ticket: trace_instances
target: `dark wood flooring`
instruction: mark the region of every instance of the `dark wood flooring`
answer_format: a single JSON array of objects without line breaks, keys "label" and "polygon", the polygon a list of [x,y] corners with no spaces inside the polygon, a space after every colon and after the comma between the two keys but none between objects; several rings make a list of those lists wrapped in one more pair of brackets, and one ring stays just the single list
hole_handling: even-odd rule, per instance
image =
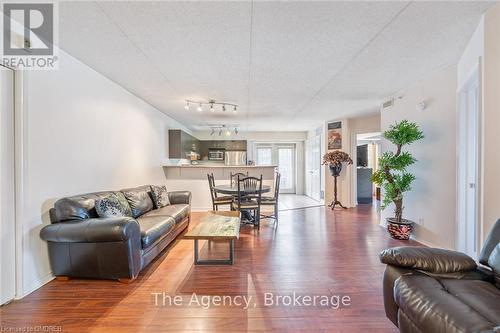
[{"label": "dark wood flooring", "polygon": [[[193,266],[193,241],[181,239],[155,261],[130,285],[112,281],[80,280],[53,281],[23,299],[0,308],[0,324],[1,328],[45,325],[60,326],[63,332],[220,332],[255,331],[292,332],[299,331],[326,332],[398,332],[384,315],[381,278],[385,267],[378,261],[378,252],[387,247],[418,243],[392,240],[378,224],[378,215],[371,206],[361,206],[355,209],[332,211],[328,208],[319,207],[281,212],[279,227],[275,228],[272,222],[264,221],[259,232],[249,225],[242,226],[241,236],[235,245],[235,264],[231,266]],[[290,296],[294,293],[300,296],[350,296],[350,306],[336,308],[322,306],[265,306],[265,293],[271,293],[275,296]],[[247,309],[235,305],[215,306],[205,309],[191,301],[194,292],[202,302],[202,296],[252,296],[255,305]],[[172,296],[179,295],[184,305],[156,306],[154,293],[164,293]],[[226,252],[225,244],[213,243],[209,251],[207,243],[202,250],[205,255],[221,255]],[[200,219],[200,213],[193,213],[193,225]]]}]

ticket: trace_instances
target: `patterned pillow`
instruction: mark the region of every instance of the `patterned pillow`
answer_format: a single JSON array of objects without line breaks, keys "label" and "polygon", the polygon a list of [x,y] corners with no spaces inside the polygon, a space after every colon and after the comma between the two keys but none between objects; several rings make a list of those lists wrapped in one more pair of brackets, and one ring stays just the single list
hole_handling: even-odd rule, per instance
[{"label": "patterned pillow", "polygon": [[96,200],[95,206],[98,216],[102,218],[111,217],[129,216],[132,217],[132,212],[130,206],[122,194],[121,196],[113,194],[106,197]]},{"label": "patterned pillow", "polygon": [[169,205],[170,205],[170,203],[167,191],[166,186],[157,186],[151,185],[152,191],[152,195],[155,206],[156,209]]}]

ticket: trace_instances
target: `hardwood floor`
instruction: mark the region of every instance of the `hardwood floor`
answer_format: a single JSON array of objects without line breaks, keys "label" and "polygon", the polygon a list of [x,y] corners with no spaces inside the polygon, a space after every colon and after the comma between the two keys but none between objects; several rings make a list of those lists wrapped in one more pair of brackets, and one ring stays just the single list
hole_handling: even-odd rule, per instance
[{"label": "hardwood floor", "polygon": [[[390,239],[383,228],[378,226],[377,214],[369,205],[354,209],[332,212],[329,208],[319,207],[281,212],[279,227],[264,220],[259,232],[249,225],[243,225],[240,238],[235,245],[235,264],[231,266],[193,266],[193,240],[180,240],[142,272],[137,280],[128,285],[114,281],[80,280],[53,281],[23,299],[0,308],[1,328],[45,325],[60,326],[63,332],[216,332],[261,331],[290,332],[298,331],[323,332],[398,332],[384,314],[381,283],[384,267],[378,260],[378,252],[386,247],[418,244]],[[265,292],[277,296],[295,293],[302,296],[350,296],[350,306],[335,308],[321,306],[265,306]],[[206,310],[192,302],[192,293],[196,293],[198,302],[202,302],[202,297],[219,295],[252,297],[255,304],[246,309],[237,305],[213,306]],[[159,305],[155,305],[155,293],[164,293],[172,296],[179,295],[183,305],[163,306],[161,294]],[[227,254],[226,244],[213,243],[202,248],[203,255]],[[199,221],[200,213],[193,213],[193,224]]]}]

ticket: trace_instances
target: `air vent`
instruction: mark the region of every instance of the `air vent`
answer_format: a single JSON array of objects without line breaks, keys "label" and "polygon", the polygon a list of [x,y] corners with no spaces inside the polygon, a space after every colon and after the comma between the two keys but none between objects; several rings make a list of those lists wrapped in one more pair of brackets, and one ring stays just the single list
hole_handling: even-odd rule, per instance
[{"label": "air vent", "polygon": [[394,104],[394,99],[391,98],[391,99],[387,101],[382,104],[382,108],[384,109],[392,107]]}]

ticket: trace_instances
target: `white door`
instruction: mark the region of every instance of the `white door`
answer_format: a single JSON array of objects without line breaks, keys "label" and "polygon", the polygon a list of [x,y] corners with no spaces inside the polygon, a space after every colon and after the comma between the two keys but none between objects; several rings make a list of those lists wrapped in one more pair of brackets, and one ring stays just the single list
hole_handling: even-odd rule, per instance
[{"label": "white door", "polygon": [[14,202],[15,198],[14,167],[14,78],[13,71],[4,67],[0,66],[0,175],[0,305],[12,300],[15,296],[15,207]]},{"label": "white door", "polygon": [[306,195],[314,199],[319,201],[321,198],[321,179],[320,175],[321,169],[321,156],[320,152],[321,146],[321,137],[318,135],[306,141],[307,148],[306,165]]},{"label": "white door", "polygon": [[462,89],[459,96],[459,171],[458,192],[459,200],[458,217],[459,221],[458,236],[458,246],[459,250],[466,253],[474,258],[478,257],[478,188],[479,138],[479,109],[480,104],[479,97],[479,77],[477,71]]}]

